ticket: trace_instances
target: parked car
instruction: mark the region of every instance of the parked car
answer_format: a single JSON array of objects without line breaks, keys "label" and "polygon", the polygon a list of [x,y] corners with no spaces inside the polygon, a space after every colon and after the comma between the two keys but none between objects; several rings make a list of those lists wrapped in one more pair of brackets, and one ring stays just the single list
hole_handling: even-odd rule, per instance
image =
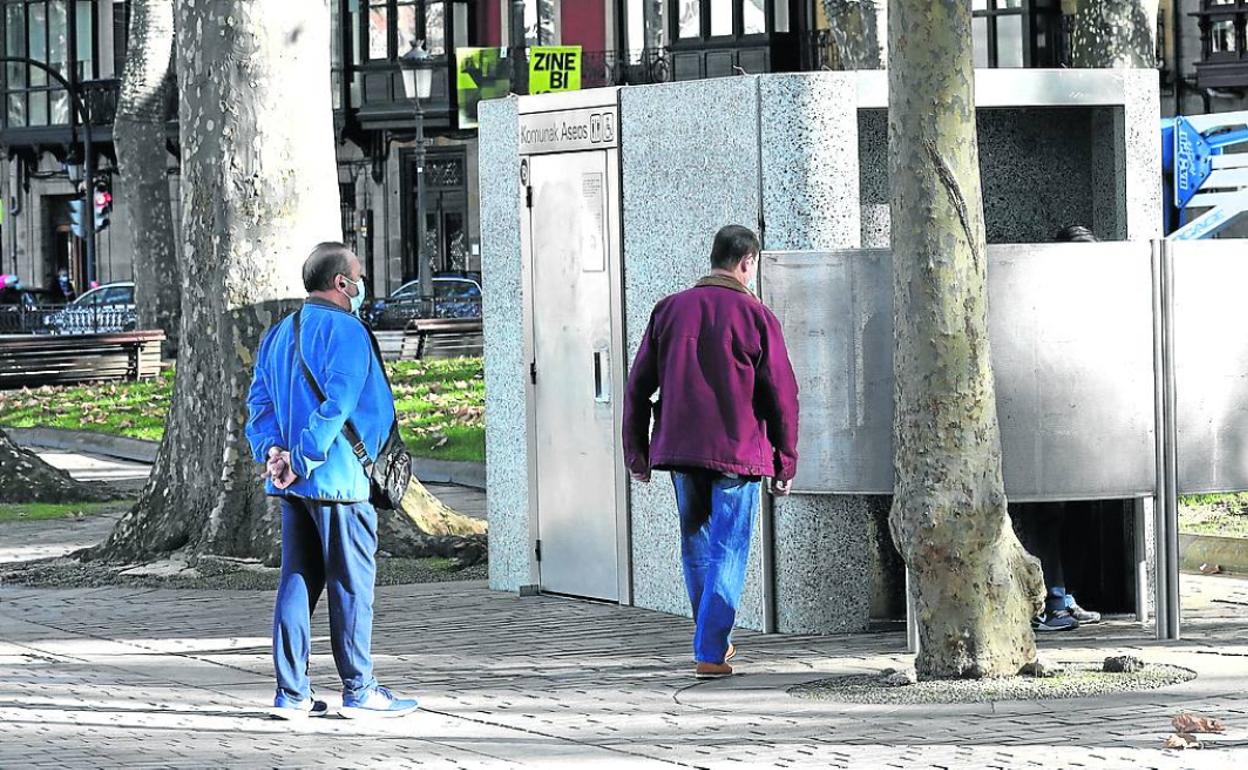
[{"label": "parked car", "polygon": [[134,282],[117,282],[103,285],[87,291],[61,310],[48,316],[46,322],[48,330],[57,334],[83,334],[104,333],[134,330],[137,324]]},{"label": "parked car", "polygon": [[18,284],[11,284],[0,287],[0,334],[20,334],[32,331],[31,327],[39,325],[40,321],[38,312],[39,306],[38,290],[27,289]]},{"label": "parked car", "polygon": [[388,297],[375,300],[364,307],[362,316],[373,328],[382,330],[403,329],[413,320],[420,318],[480,318],[482,291],[479,282],[469,278],[438,276],[433,279],[433,298],[421,298],[419,281],[411,281],[403,285]]}]

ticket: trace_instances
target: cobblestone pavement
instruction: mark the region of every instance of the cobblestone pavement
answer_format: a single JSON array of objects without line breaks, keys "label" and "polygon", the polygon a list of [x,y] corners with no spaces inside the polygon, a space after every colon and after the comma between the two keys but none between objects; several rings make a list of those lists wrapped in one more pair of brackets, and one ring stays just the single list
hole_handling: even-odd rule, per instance
[{"label": "cobblestone pavement", "polygon": [[[701,684],[690,678],[689,621],[642,610],[549,597],[522,598],[487,590],[482,583],[396,586],[379,589],[374,646],[378,673],[385,685],[420,696],[425,710],[408,718],[372,723],[330,717],[292,724],[265,719],[272,692],[268,644],[272,595],[264,592],[221,592],[107,588],[64,590],[0,587],[0,767],[235,767],[664,767],[982,767],[1233,768],[1248,763],[1248,590],[1243,580],[1184,576],[1194,604],[1182,643],[1156,643],[1136,624],[1119,621],[1041,641],[1055,660],[1095,660],[1117,651],[1194,668],[1201,676],[1181,686],[1102,699],[911,707],[849,706],[800,701],[784,694],[788,686],[833,674],[867,671],[906,663],[899,632],[832,637],[737,635],[739,677]],[[1198,752],[1161,751],[1171,715],[1189,709],[1226,719],[1231,729]],[[327,639],[315,640],[312,674],[319,693],[335,707],[339,701]],[[323,608],[316,616],[318,632],[326,633]]]}]

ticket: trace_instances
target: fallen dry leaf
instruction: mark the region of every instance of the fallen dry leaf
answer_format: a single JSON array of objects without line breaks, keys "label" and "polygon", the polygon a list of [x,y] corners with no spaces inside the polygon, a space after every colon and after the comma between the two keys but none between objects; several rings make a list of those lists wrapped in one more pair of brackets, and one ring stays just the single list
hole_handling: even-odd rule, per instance
[{"label": "fallen dry leaf", "polygon": [[1172,749],[1176,749],[1201,748],[1201,743],[1193,736],[1188,734],[1178,733],[1170,736],[1163,745],[1163,748]]},{"label": "fallen dry leaf", "polygon": [[1196,714],[1183,713],[1172,718],[1172,725],[1177,733],[1225,733],[1225,726],[1220,720],[1201,716]]}]

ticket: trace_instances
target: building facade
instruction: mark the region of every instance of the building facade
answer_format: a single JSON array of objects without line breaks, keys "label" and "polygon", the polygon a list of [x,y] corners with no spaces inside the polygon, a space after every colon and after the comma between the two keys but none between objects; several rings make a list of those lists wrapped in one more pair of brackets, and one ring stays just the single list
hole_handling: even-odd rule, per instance
[{"label": "building facade", "polygon": [[[424,259],[435,273],[480,270],[480,231],[476,102],[496,95],[529,92],[530,50],[535,46],[580,46],[580,88],[588,88],[827,68],[833,59],[834,40],[827,21],[848,5],[840,0],[331,0],[333,101],[344,239],[364,258],[373,296],[383,296],[418,276]],[[0,131],[1,177],[0,272],[15,273],[28,285],[49,286],[58,270],[67,270],[81,289],[87,276],[85,243],[70,222],[75,189],[65,169],[81,159],[82,131],[67,93],[36,66],[10,61],[0,71],[5,100]],[[73,83],[90,117],[99,177],[110,186],[116,204],[109,227],[98,233],[94,274],[100,282],[132,279],[124,174],[117,169],[111,127],[125,55],[129,0],[0,0],[0,54],[46,63]],[[1181,99],[1187,112],[1224,108],[1244,47],[1248,0],[1183,0],[1186,26],[1180,28]],[[972,0],[976,64],[981,67],[1058,67],[1069,59],[1069,22],[1059,0]],[[422,167],[417,149],[417,105],[404,91],[401,62],[416,41],[424,41],[433,75],[431,94],[420,107],[427,152]],[[1164,85],[1174,83],[1173,6],[1162,0],[1158,13]],[[167,109],[171,198],[176,201],[178,173],[176,94]],[[473,69],[483,48],[493,69],[484,76]],[[1217,74],[1212,98],[1199,87]],[[419,201],[417,181],[423,167],[425,195]],[[877,31],[885,35],[882,8]]]}]

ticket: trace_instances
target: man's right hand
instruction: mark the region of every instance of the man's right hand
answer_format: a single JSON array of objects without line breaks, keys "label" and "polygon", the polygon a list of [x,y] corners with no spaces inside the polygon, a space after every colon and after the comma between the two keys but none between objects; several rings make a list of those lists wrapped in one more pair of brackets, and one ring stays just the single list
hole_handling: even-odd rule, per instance
[{"label": "man's right hand", "polygon": [[779,497],[784,497],[790,495],[792,488],[792,479],[782,481],[773,479],[771,485],[771,491],[774,496]]},{"label": "man's right hand", "polygon": [[297,477],[294,473],[290,463],[290,453],[278,447],[273,447],[269,450],[266,468],[263,478],[271,480],[277,489],[286,489],[294,483]]},{"label": "man's right hand", "polygon": [[646,473],[630,472],[631,478],[635,481],[641,483],[649,483],[651,479],[650,473]]}]

